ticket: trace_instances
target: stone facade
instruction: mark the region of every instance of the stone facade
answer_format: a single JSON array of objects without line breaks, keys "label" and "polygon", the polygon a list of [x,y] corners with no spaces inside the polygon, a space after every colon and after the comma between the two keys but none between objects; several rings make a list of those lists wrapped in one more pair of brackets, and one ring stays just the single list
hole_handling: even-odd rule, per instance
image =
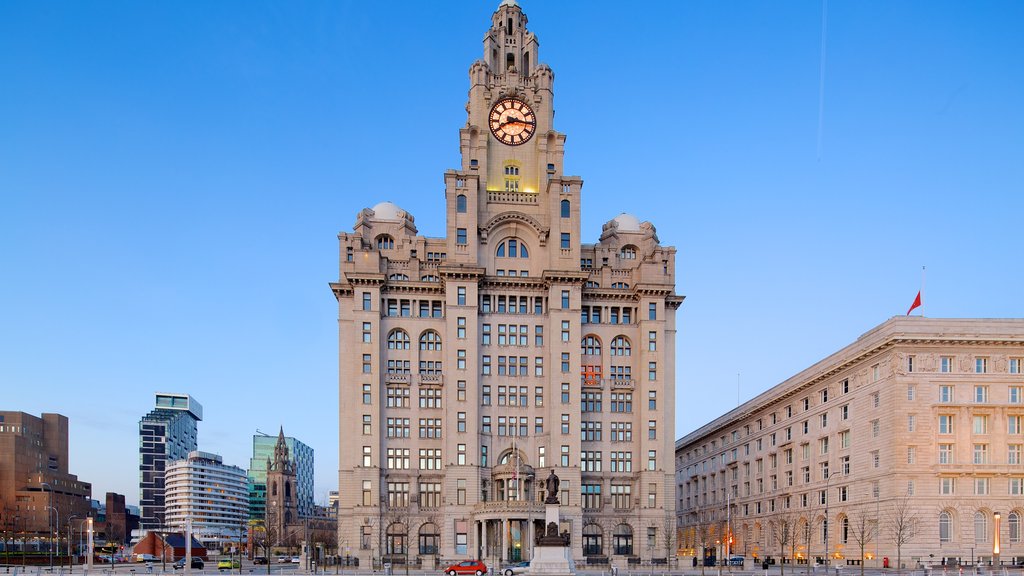
[{"label": "stone facade", "polygon": [[[1024,560],[1024,480],[1022,420],[1024,416],[1024,320],[941,319],[898,316],[869,331],[852,344],[677,441],[676,448],[680,541],[682,554],[711,554],[726,533],[727,517],[732,528],[734,554],[796,558],[796,562],[831,557],[833,563],[881,566],[887,556],[894,567],[899,553],[904,565],[992,559],[997,523],[1001,537],[1001,560]],[[782,534],[789,525],[795,539]]]},{"label": "stone facade", "polygon": [[534,537],[544,526],[544,479],[553,468],[561,479],[561,528],[570,532],[572,557],[595,562],[665,559],[675,550],[673,481],[675,312],[683,298],[675,294],[675,249],[661,245],[652,224],[623,213],[605,224],[597,244],[580,243],[581,178],[562,174],[565,137],[553,127],[553,71],[538,60],[538,39],[526,29],[527,18],[513,0],[503,1],[484,37],[484,57],[471,65],[467,124],[459,130],[461,167],[444,173],[447,228],[443,239],[419,236],[413,216],[387,201],[359,213],[352,233],[340,233],[340,275],[332,287],[339,304],[340,471],[338,553],[360,557],[361,566],[380,559],[431,565],[441,559],[482,558],[492,563],[531,557]]}]

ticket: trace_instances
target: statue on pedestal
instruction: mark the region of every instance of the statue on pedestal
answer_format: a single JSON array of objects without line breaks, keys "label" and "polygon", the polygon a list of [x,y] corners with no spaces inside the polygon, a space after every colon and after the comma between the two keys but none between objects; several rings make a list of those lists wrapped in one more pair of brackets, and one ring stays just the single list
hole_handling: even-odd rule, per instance
[{"label": "statue on pedestal", "polygon": [[560,481],[554,470],[551,470],[550,474],[545,481],[545,489],[547,493],[545,504],[560,504],[558,492]]}]

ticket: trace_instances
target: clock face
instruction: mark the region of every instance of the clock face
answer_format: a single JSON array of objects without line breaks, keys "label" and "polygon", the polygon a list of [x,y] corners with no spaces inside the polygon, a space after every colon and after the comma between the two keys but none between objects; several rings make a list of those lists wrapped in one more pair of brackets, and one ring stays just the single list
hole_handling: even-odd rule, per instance
[{"label": "clock face", "polygon": [[491,132],[498,140],[507,145],[514,146],[524,144],[532,137],[536,129],[536,118],[531,108],[524,101],[514,98],[503,98],[494,104],[490,112],[488,121]]}]

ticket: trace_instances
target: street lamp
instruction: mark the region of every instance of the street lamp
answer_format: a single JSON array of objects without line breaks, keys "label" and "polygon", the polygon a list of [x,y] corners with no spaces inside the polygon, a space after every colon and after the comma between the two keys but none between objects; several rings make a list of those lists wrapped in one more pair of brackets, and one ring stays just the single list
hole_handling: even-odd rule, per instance
[{"label": "street lamp", "polygon": [[53,567],[52,556],[52,525],[51,518],[49,511],[52,507],[53,491],[51,485],[45,482],[41,482],[41,486],[43,486],[47,489],[48,493],[47,518],[48,526],[48,546],[47,544],[48,552],[48,561],[51,572]]},{"label": "street lamp", "polygon": [[80,515],[73,514],[66,518],[66,522],[68,527],[67,531],[69,564],[72,568],[74,564],[73,549],[73,545],[72,532],[73,526],[72,521],[77,518],[80,518]]}]

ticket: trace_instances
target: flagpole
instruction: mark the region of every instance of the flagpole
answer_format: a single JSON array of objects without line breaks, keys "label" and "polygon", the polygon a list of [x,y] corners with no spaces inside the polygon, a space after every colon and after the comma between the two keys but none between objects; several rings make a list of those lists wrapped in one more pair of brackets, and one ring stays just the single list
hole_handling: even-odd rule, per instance
[{"label": "flagpole", "polygon": [[[926,267],[922,265],[921,293],[922,305],[923,306],[926,275]],[[923,316],[923,311],[921,311],[921,315]]]}]

